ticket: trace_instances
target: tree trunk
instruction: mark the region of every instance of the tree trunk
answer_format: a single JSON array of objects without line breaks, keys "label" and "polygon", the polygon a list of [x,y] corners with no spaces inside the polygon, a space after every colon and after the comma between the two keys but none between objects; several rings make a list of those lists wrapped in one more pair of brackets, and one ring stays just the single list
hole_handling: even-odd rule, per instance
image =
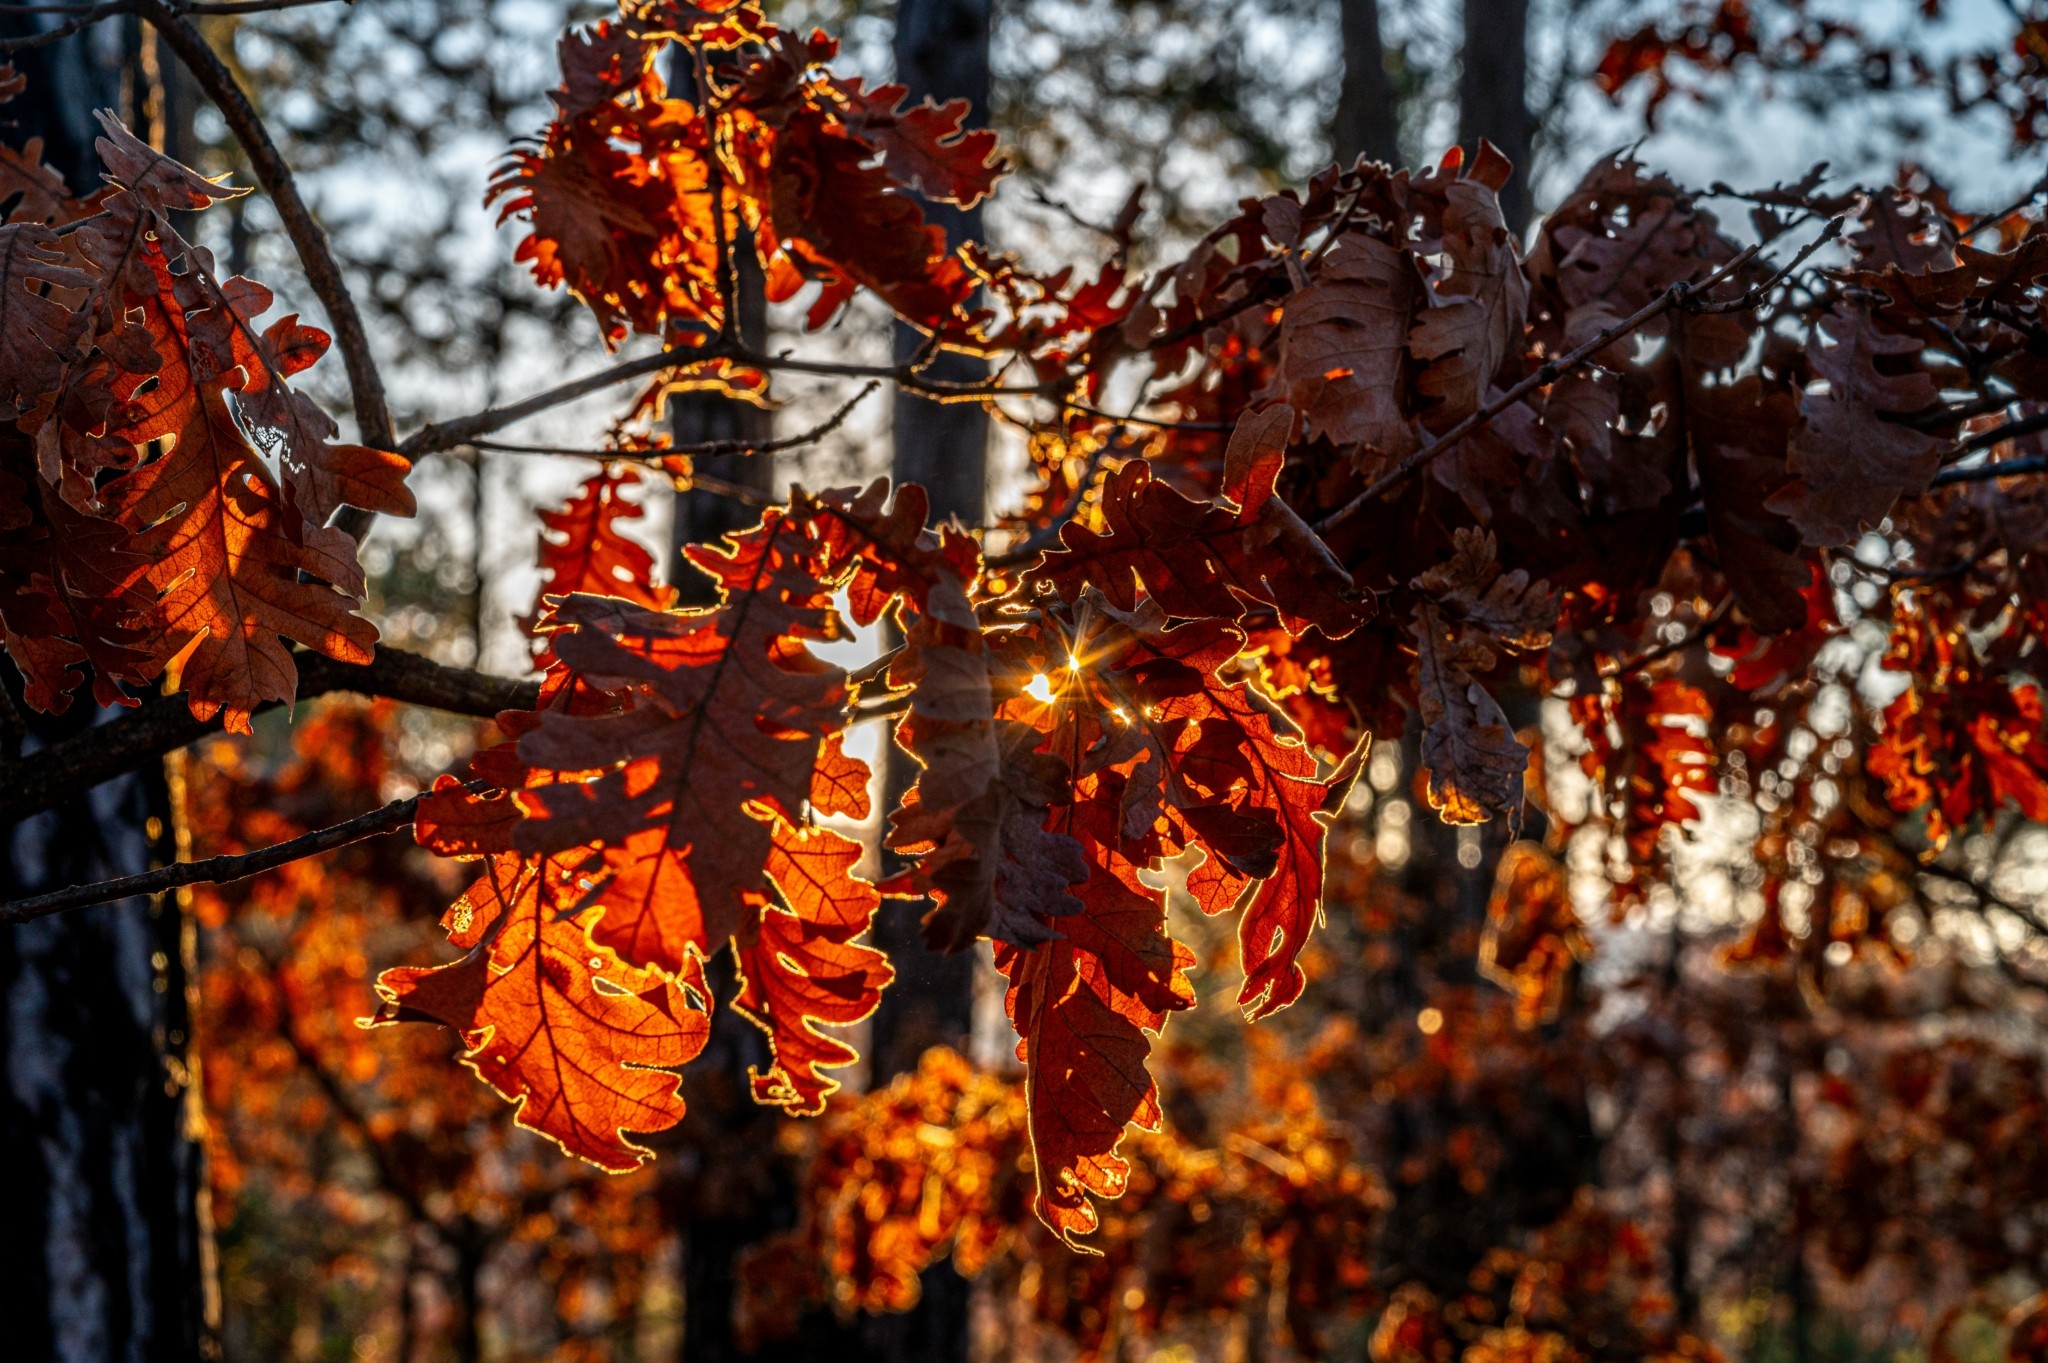
[{"label": "tree trunk", "polygon": [[[774,1214],[791,1202],[776,1146],[776,1113],[751,1101],[749,1069],[770,1063],[763,1034],[730,1007],[736,980],[729,957],[722,954],[709,966],[709,980],[717,996],[710,1043],[684,1077],[688,1114],[681,1129],[656,1139],[664,1207],[682,1242],[681,1269],[684,1317],[679,1356],[691,1363],[725,1363],[746,1357],[735,1334],[733,1318],[738,1262],[745,1250],[776,1227]],[[759,510],[729,496],[693,491],[677,495],[673,514],[671,580],[685,605],[709,605],[717,595],[712,580],[682,557],[682,548],[749,527],[759,519]],[[772,438],[773,417],[767,410],[713,393],[685,393],[670,398],[672,434],[678,446],[725,439],[757,444]],[[765,289],[758,261],[744,251],[737,254],[736,310],[740,336],[751,349],[766,347]],[[697,472],[768,495],[775,485],[775,456],[735,453],[692,457]]]},{"label": "tree trunk", "polygon": [[[925,1048],[942,1043],[967,1052],[973,1028],[976,953],[939,954],[923,946],[919,905],[890,900],[878,916],[872,939],[894,962],[897,974],[874,1016],[869,1051],[872,1080],[877,1086],[913,1068]],[[979,405],[935,403],[901,390],[894,401],[893,481],[925,486],[935,520],[953,517],[970,526],[983,522],[986,510],[988,420]],[[894,37],[895,79],[916,99],[969,100],[971,121],[986,120],[992,102],[989,63],[992,0],[901,0]],[[962,1363],[968,1353],[971,1288],[947,1260],[924,1271],[921,1301],[908,1313],[870,1318],[861,1323],[862,1358],[893,1363]],[[931,203],[925,210],[954,244],[981,236],[982,212]],[[912,761],[891,743],[884,758],[885,808],[892,808],[914,778]],[[967,357],[942,354],[927,369],[933,377],[968,382],[986,378],[986,365]],[[910,327],[898,326],[894,349],[899,364],[917,358],[926,339]]]},{"label": "tree trunk", "polygon": [[[919,1055],[930,1046],[943,1043],[964,1050],[972,1031],[974,954],[940,955],[924,948],[917,919],[923,906],[887,900],[873,934],[877,945],[889,952],[898,972],[874,1019],[869,1059],[876,1084],[915,1068]],[[937,404],[907,391],[895,398],[893,476],[896,484],[919,483],[929,492],[934,519],[958,518],[965,525],[979,524],[985,516],[988,421],[977,404]],[[905,0],[899,7],[895,37],[896,80],[910,88],[911,98],[969,99],[974,119],[986,118],[990,90],[988,58],[991,0]],[[928,204],[927,214],[945,228],[952,243],[980,235],[981,212]],[[928,368],[932,376],[968,382],[986,378],[985,364],[967,357],[942,354]],[[892,807],[913,776],[912,763],[891,745],[887,759],[888,807]],[[913,329],[899,326],[895,342],[898,363],[914,359],[925,339]]]},{"label": "tree trunk", "polygon": [[[758,510],[733,497],[693,490],[676,496],[671,539],[673,557],[669,577],[686,605],[710,604],[717,595],[709,577],[681,557],[685,545],[715,541],[725,534],[751,526],[761,518]],[[753,446],[767,442],[773,435],[773,414],[761,407],[714,393],[688,391],[669,398],[672,437],[679,447],[711,441],[741,441]],[[750,250],[736,251],[737,275],[735,306],[740,337],[746,346],[757,351],[766,346],[766,293],[759,263]],[[742,453],[692,456],[693,470],[710,478],[772,496],[776,483],[774,457]]]},{"label": "tree trunk", "polygon": [[1527,40],[1529,0],[1464,0],[1464,42],[1460,83],[1459,143],[1472,149],[1482,137],[1500,149],[1514,165],[1515,175],[1502,193],[1502,206],[1510,229],[1519,235],[1527,226],[1531,213],[1530,177],[1536,122],[1527,100],[1528,69]]},{"label": "tree trunk", "polygon": [[[6,1167],[9,1193],[0,1202],[0,1318],[6,1321],[8,1357],[82,1363],[216,1357],[202,1157],[193,1132],[188,1064],[190,936],[174,896],[121,901],[0,930],[0,1167]],[[0,899],[144,870],[173,856],[169,795],[160,766],[79,793],[62,806],[0,830]],[[135,24],[105,23],[11,58],[29,84],[3,111],[10,143],[42,136],[45,160],[79,193],[99,185],[94,108],[125,110],[141,78]],[[15,669],[2,665],[11,739],[34,751],[106,718],[82,695],[61,718],[27,713]],[[0,15],[0,33],[16,35],[59,24],[63,15]]]},{"label": "tree trunk", "polygon": [[1391,80],[1386,69],[1377,0],[1340,0],[1343,76],[1332,132],[1333,153],[1340,164],[1348,165],[1361,157],[1399,166],[1398,112]]}]

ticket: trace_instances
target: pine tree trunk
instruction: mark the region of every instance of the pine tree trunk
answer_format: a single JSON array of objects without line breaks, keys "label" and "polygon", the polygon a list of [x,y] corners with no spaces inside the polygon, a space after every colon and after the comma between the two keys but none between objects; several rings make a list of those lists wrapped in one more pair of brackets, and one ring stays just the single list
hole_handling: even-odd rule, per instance
[{"label": "pine tree trunk", "polygon": [[[201,1149],[193,1139],[188,1079],[190,938],[175,897],[134,899],[62,914],[0,932],[0,1167],[7,1170],[7,1195],[0,1199],[0,1318],[6,1321],[6,1357],[78,1363],[137,1363],[216,1357]],[[77,792],[64,806],[0,829],[0,899],[143,870],[172,856],[169,796],[160,766]],[[124,109],[141,78],[134,23],[108,22],[11,58],[28,87],[3,109],[11,144],[41,136],[45,160],[80,194],[100,184],[93,109]],[[106,717],[81,695],[62,718],[26,712],[17,673],[2,663],[8,746],[0,761],[58,740]],[[15,35],[58,25],[63,15],[0,15],[0,33]]]},{"label": "pine tree trunk", "polygon": [[1502,206],[1510,229],[1519,235],[1527,226],[1531,213],[1530,178],[1536,120],[1528,105],[1528,66],[1527,43],[1529,0],[1464,0],[1464,41],[1460,87],[1459,143],[1470,151],[1482,137],[1500,149],[1514,165],[1515,175],[1502,194]]},{"label": "pine tree trunk", "polygon": [[1386,69],[1377,0],[1340,0],[1343,76],[1332,132],[1333,153],[1340,164],[1349,165],[1361,156],[1392,165],[1401,164],[1398,136],[1398,112],[1391,80]]}]

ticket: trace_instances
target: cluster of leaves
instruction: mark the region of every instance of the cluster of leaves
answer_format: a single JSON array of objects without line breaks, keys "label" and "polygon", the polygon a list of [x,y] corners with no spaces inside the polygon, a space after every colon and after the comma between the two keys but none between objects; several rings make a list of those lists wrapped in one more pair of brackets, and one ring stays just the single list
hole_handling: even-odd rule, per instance
[{"label": "cluster of leaves", "polygon": [[902,1310],[918,1300],[921,1272],[944,1257],[961,1273],[996,1278],[1036,1321],[1094,1357],[1115,1349],[1116,1335],[1154,1336],[1278,1303],[1305,1340],[1316,1338],[1318,1309],[1356,1309],[1368,1296],[1370,1269],[1364,1246],[1386,1197],[1374,1175],[1356,1162],[1345,1136],[1319,1112],[1312,1089],[1276,1064],[1261,1066],[1264,1113],[1209,1150],[1173,1133],[1147,1133],[1129,1143],[1132,1176],[1105,1214],[1095,1256],[1077,1256],[1029,1217],[1027,1099],[1021,1086],[981,1073],[952,1051],[934,1048],[915,1070],[822,1121],[789,1132],[808,1160],[800,1227],[757,1246],[744,1268],[739,1314],[759,1343],[787,1334],[809,1309],[829,1304],[842,1311]]},{"label": "cluster of leaves", "polygon": [[[0,297],[5,297],[4,424],[0,436],[0,626],[36,709],[62,711],[90,672],[99,704],[133,704],[129,691],[159,678],[188,694],[193,714],[243,729],[257,706],[293,697],[297,673],[286,639],[347,662],[368,662],[377,631],[350,610],[365,591],[352,540],[326,522],[344,504],[390,514],[411,514],[404,457],[337,442],[335,422],[285,381],[321,358],[329,338],[290,314],[258,329],[273,295],[248,278],[217,279],[210,254],[181,236],[174,219],[232,196],[103,119],[99,148],[111,183],[88,199],[73,199],[32,145],[5,154],[11,208],[0,230]],[[0,86],[21,88],[7,71]]]},{"label": "cluster of leaves", "polygon": [[[474,1336],[484,1310],[511,1317],[527,1292],[525,1337],[537,1349],[551,1320],[557,1357],[599,1359],[646,1302],[663,1233],[648,1174],[616,1179],[557,1157],[548,1145],[515,1128],[503,1106],[478,1087],[445,1083],[445,1045],[426,1031],[387,1037],[355,1027],[368,961],[431,957],[437,932],[418,907],[446,894],[447,869],[416,849],[386,839],[236,885],[196,890],[189,903],[198,930],[194,1066],[204,1090],[207,1166],[228,1287],[223,1326],[229,1347],[260,1354],[284,1350],[311,1329],[361,1340]],[[184,764],[184,831],[196,855],[234,854],[322,826],[379,798],[413,770],[393,752],[403,731],[395,705],[329,700],[295,728],[289,752],[266,759],[259,739],[214,739]]]},{"label": "cluster of leaves", "polygon": [[[992,938],[1020,1047],[1039,1216],[1075,1244],[1136,1178],[1123,1133],[1161,1127],[1152,1038],[1195,1004],[1193,951],[1167,930],[1168,877],[1209,917],[1235,912],[1241,1008],[1260,1019],[1296,1001],[1326,896],[1325,842],[1371,741],[1415,721],[1424,799],[1447,823],[1516,822],[1532,803],[1563,831],[1606,840],[1621,904],[1664,875],[1673,838],[1721,791],[1755,795],[1764,913],[1730,959],[1824,965],[1834,947],[1886,949],[1902,837],[1938,853],[1950,831],[2048,808],[2040,687],[2040,502],[2009,492],[2048,396],[2037,353],[2048,266],[2038,222],[1968,233],[1930,189],[1821,194],[1816,181],[1752,194],[1756,230],[1775,250],[1825,216],[1854,223],[1834,268],[1771,272],[1688,191],[1624,157],[1601,162],[1519,250],[1497,200],[1511,168],[1487,146],[1416,173],[1363,162],[1242,207],[1177,261],[1140,276],[1118,252],[1092,273],[1035,274],[930,225],[917,201],[972,203],[994,182],[992,147],[955,106],[918,105],[830,73],[831,40],[786,35],[745,2],[698,8],[650,0],[564,40],[556,118],[536,145],[514,149],[491,193],[529,227],[519,251],[541,281],[574,289],[617,343],[636,331],[663,344],[651,399],[679,384],[761,390],[789,358],[747,352],[734,327],[737,260],[749,251],[778,300],[812,289],[812,328],[865,287],[929,338],[899,384],[1024,412],[1046,480],[1001,554],[960,526],[931,529],[920,488],[794,491],[754,526],[689,552],[715,599],[687,610],[620,530],[629,475],[607,469],[544,523],[539,704],[499,720],[509,739],[420,801],[418,841],[483,867],[442,920],[462,959],[384,973],[380,1020],[446,1023],[524,1124],[605,1168],[630,1169],[684,1112],[677,1077],[710,1036],[709,959],[729,950],[744,1012],[773,1044],[754,1095],[793,1114],[819,1113],[855,1053],[836,1031],[869,1015],[895,972],[864,936],[887,895],[927,900],[926,941],[954,952]],[[320,349],[296,323],[250,331],[255,286],[220,283],[162,219],[221,192],[110,133],[115,186],[71,232],[16,216],[9,366],[27,480],[0,513],[51,518],[96,506],[138,544],[167,622],[209,600],[212,633],[158,626],[199,714],[290,696],[281,633],[346,657],[368,644],[341,595],[360,575],[321,523],[340,501],[397,510],[397,457],[332,445],[280,379]],[[1486,965],[1540,1022],[1583,949],[1554,865],[1519,855],[1493,913]],[[879,716],[918,776],[884,820],[901,871],[872,881],[840,820],[867,817],[871,774],[844,737]],[[7,647],[35,675],[108,641],[60,607],[83,569],[29,565],[14,596],[45,612]],[[1568,819],[1530,788],[1531,741],[1509,714],[1565,699],[1590,800]],[[1886,631],[1907,690],[1882,713],[1833,656],[1859,624]],[[811,647],[889,617],[904,643],[851,673]],[[934,380],[926,362],[948,349],[1001,360],[985,386]],[[119,652],[99,666],[105,684],[146,679],[162,660]],[[1151,415],[1120,422],[1095,406],[1132,379]],[[331,612],[332,632],[307,628],[251,583]],[[85,541],[46,529],[24,539],[52,555]],[[108,231],[127,223],[133,258],[104,256]],[[254,452],[282,441],[275,480]]]},{"label": "cluster of leaves", "polygon": [[1759,71],[1821,94],[1830,89],[1862,93],[1914,90],[1938,93],[1956,115],[1982,109],[2005,120],[2014,147],[2033,147],[2048,133],[2048,22],[2012,8],[2013,30],[1980,47],[1942,51],[1953,44],[1934,41],[1943,24],[1960,25],[1959,6],[1940,0],[1921,0],[1892,24],[1864,22],[1854,9],[1822,14],[1799,0],[1763,4],[1745,0],[1687,0],[1670,11],[1610,39],[1593,73],[1596,85],[1618,103],[1634,88],[1647,86],[1645,116],[1653,125],[1660,108],[1674,93],[1698,100],[1716,99],[1729,76]]}]

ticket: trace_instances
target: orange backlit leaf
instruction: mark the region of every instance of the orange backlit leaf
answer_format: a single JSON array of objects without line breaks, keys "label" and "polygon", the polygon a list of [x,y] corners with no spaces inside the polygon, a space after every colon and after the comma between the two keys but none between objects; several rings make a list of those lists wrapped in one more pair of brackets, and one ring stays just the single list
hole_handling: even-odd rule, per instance
[{"label": "orange backlit leaf", "polygon": [[1156,477],[1145,460],[1128,461],[1113,474],[1104,491],[1102,533],[1075,521],[1062,529],[1062,548],[1049,552],[1032,574],[1051,583],[1070,604],[1092,585],[1121,610],[1135,609],[1140,589],[1171,617],[1235,619],[1254,606],[1271,606],[1296,635],[1318,626],[1330,639],[1347,635],[1371,615],[1371,596],[1359,590],[1328,548],[1275,491],[1295,415],[1291,407],[1278,405],[1247,415],[1237,424],[1226,459],[1225,504],[1192,500]]},{"label": "orange backlit leaf", "polygon": [[574,893],[575,868],[550,858],[500,858],[490,869],[487,889],[467,897],[490,903],[490,933],[462,960],[442,967],[389,969],[377,982],[384,1005],[374,1024],[430,1019],[456,1029],[468,1049],[463,1062],[518,1108],[518,1123],[555,1141],[567,1152],[613,1171],[633,1168],[650,1156],[625,1133],[665,1131],[685,1115],[676,1071],[701,1052],[710,1032],[704,985],[694,966],[679,979],[628,967],[589,937],[585,921],[562,909]]},{"label": "orange backlit leaf", "polygon": [[801,829],[779,821],[768,871],[783,901],[764,912],[755,941],[739,949],[743,986],[734,1003],[768,1033],[774,1060],[767,1071],[752,1074],[755,1100],[782,1107],[792,1115],[817,1115],[839,1083],[822,1071],[854,1064],[860,1057],[849,1043],[819,1028],[851,1026],[872,1014],[894,973],[882,951],[854,940],[867,931],[882,897],[872,885],[851,872],[862,853],[860,845],[826,829]]}]

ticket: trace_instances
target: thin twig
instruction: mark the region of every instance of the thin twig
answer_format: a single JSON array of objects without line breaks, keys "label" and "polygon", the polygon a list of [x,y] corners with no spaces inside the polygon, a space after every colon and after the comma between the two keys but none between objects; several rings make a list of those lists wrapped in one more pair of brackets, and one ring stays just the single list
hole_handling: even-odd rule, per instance
[{"label": "thin twig", "polygon": [[[348,375],[360,440],[379,449],[394,449],[395,437],[383,386],[359,312],[325,233],[304,201],[290,167],[276,147],[262,119],[228,67],[183,12],[165,0],[128,0],[128,4],[162,36],[216,107],[248,157],[252,171],[270,197],[313,290],[325,309]],[[348,507],[336,522],[358,538],[367,532],[372,514]]]},{"label": "thin twig", "polygon": [[[112,0],[112,2],[99,4],[81,12],[69,7],[63,7],[63,12],[74,13],[77,17],[48,30],[12,38],[0,39],[0,54],[7,54],[34,49],[69,37],[98,22],[124,13],[127,8],[124,0]],[[57,12],[58,7],[32,9],[16,9],[13,13]]]},{"label": "thin twig", "polygon": [[0,924],[19,924],[64,911],[196,884],[232,882],[369,838],[391,833],[412,823],[420,798],[416,795],[386,805],[336,825],[245,854],[216,856],[198,861],[176,863],[147,872],[65,888],[0,904]]},{"label": "thin twig", "polygon": [[923,377],[909,365],[870,365],[814,361],[786,355],[764,355],[731,346],[714,339],[699,348],[665,349],[568,382],[512,404],[428,425],[397,446],[400,453],[415,457],[477,442],[480,436],[618,384],[673,369],[680,370],[721,360],[765,371],[783,371],[826,377],[855,378],[891,382],[939,402],[980,401],[1001,397],[1043,397],[1046,385],[953,384]]},{"label": "thin twig", "polygon": [[1198,433],[1224,433],[1235,430],[1234,424],[1225,422],[1193,422],[1156,419],[1133,415],[1119,414],[1073,400],[1065,400],[1062,404],[1066,410],[1122,424],[1143,426],[1159,430]]},{"label": "thin twig", "polygon": [[760,442],[726,439],[678,444],[644,450],[626,451],[512,443],[483,439],[466,442],[474,448],[497,453],[573,457],[661,466],[664,460],[675,456],[766,455],[811,445],[837,430],[860,404],[880,387],[881,380],[871,380],[860,392],[839,407],[829,418],[813,427],[788,436]]},{"label": "thin twig", "polygon": [[1931,480],[1930,488],[1957,484],[1992,480],[2003,477],[2035,474],[2048,472],[2048,455],[2034,455],[1997,463],[1987,463],[1967,467],[1944,469]]},{"label": "thin twig", "polygon": [[1703,315],[1723,314],[1751,309],[1766,301],[1774,290],[1795,272],[1818,251],[1841,235],[1846,225],[1846,219],[1838,216],[1830,220],[1822,232],[1800,249],[1787,264],[1755,287],[1734,299],[1715,303],[1700,302],[1690,305],[1688,311]]},{"label": "thin twig", "polygon": [[2004,208],[1981,215],[1960,230],[1958,240],[1966,242],[1983,230],[1998,223],[2029,206],[2038,197],[2048,190],[2048,176],[2044,176],[2032,184],[2024,195]]},{"label": "thin twig", "polygon": [[1536,390],[1557,381],[1615,342],[1695,295],[1713,287],[1754,258],[1760,248],[1752,244],[1702,281],[1675,284],[1625,319],[1609,327],[1557,360],[1550,361],[1413,453],[1339,509],[1317,522],[1315,529],[1322,534],[1346,521],[1376,500],[1408,481],[1435,457],[1487,425]]},{"label": "thin twig", "polygon": [[1664,658],[1687,649],[1704,637],[1706,633],[1728,613],[1734,603],[1734,596],[1730,594],[1722,598],[1707,615],[1700,618],[1677,638],[1655,644],[1599,670],[1600,677],[1610,679],[1625,676]]}]

